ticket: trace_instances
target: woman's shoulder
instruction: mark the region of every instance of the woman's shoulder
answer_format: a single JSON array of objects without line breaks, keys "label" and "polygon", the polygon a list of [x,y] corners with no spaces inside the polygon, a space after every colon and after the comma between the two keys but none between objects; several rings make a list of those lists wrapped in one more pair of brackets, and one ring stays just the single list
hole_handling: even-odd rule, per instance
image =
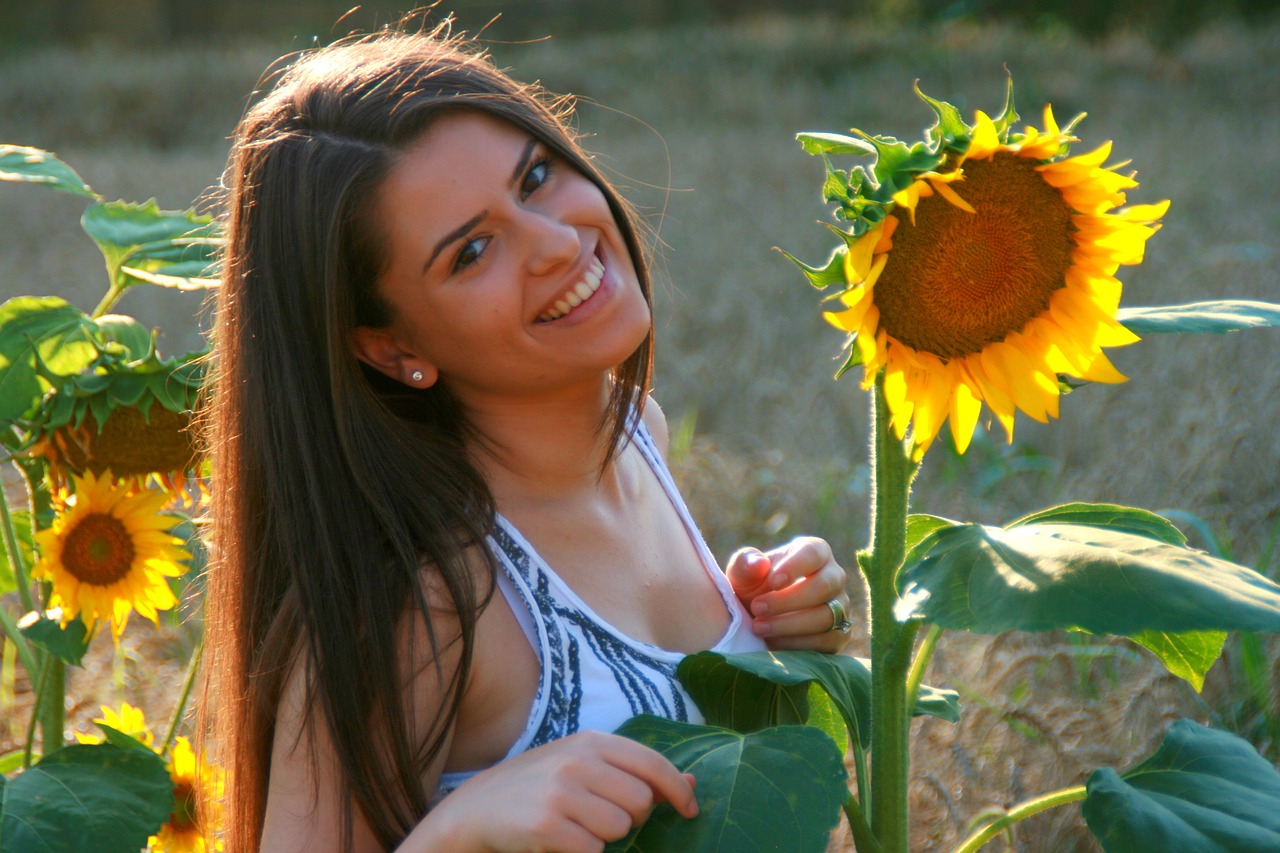
[{"label": "woman's shoulder", "polygon": [[653,443],[661,455],[664,461],[666,460],[669,441],[668,427],[665,415],[656,401],[652,396],[647,396],[641,415],[641,420],[648,431]]}]

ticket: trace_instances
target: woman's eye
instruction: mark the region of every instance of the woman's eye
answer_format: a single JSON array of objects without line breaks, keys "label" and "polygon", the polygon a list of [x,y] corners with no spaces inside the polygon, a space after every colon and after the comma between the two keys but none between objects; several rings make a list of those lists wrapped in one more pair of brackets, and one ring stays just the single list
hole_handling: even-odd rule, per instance
[{"label": "woman's eye", "polygon": [[482,254],[487,243],[487,238],[477,237],[465,243],[456,255],[453,267],[455,271],[459,271],[474,263]]},{"label": "woman's eye", "polygon": [[520,188],[524,196],[530,195],[545,183],[549,176],[551,169],[551,159],[544,159],[534,164],[526,174]]}]

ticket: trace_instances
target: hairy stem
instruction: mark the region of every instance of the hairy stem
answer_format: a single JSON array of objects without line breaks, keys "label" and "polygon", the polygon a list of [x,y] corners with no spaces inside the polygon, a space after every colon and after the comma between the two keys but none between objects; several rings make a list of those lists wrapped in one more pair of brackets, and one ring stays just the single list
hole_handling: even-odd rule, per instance
[{"label": "hairy stem", "polygon": [[1086,786],[1075,786],[1046,794],[1024,802],[1010,809],[1002,816],[973,833],[956,848],[952,853],[974,853],[1012,824],[1054,807],[1082,800],[1086,797]]},{"label": "hairy stem", "polygon": [[873,396],[872,468],[874,475],[872,542],[866,558],[871,606],[872,716],[871,780],[873,793],[871,827],[885,853],[907,853],[909,844],[908,791],[909,765],[909,722],[906,687],[912,642],[919,623],[899,624],[893,612],[897,597],[896,576],[904,557],[910,485],[916,469],[901,441],[893,435],[882,373],[877,379]]},{"label": "hairy stem", "polygon": [[40,706],[40,720],[42,751],[45,756],[51,755],[62,748],[65,735],[65,701],[66,679],[65,661],[49,653],[46,660]]},{"label": "hairy stem", "polygon": [[202,634],[193,651],[190,659],[179,698],[170,718],[165,736],[159,751],[162,755],[167,752],[176,738],[178,729],[182,720],[202,658],[204,638]]}]

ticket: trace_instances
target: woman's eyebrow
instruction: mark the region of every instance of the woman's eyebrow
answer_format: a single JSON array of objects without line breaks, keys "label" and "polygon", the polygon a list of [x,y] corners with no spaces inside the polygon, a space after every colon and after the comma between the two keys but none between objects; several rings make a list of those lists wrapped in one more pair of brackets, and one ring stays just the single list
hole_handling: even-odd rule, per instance
[{"label": "woman's eyebrow", "polygon": [[[451,243],[461,239],[489,215],[487,209],[470,219],[458,228],[451,232],[436,244],[423,266],[421,273],[425,275],[441,252]],[[518,185],[529,162],[538,144],[536,139],[530,138],[525,145],[517,162],[510,181],[511,185]]]}]

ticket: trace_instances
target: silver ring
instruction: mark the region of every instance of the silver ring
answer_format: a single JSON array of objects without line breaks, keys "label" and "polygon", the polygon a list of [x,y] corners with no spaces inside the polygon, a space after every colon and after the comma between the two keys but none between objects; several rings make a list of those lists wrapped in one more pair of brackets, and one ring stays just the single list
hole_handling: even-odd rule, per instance
[{"label": "silver ring", "polygon": [[832,632],[847,633],[851,630],[852,624],[848,617],[844,606],[838,598],[833,598],[826,603],[832,614],[833,620],[832,624],[828,631]]}]

